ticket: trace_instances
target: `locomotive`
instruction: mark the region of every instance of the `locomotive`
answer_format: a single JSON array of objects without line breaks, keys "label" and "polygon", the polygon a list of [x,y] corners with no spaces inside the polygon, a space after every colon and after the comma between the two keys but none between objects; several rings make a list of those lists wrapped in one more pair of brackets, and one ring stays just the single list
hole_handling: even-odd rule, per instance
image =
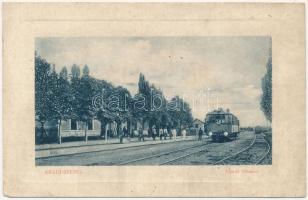
[{"label": "locomotive", "polygon": [[239,123],[240,125],[238,118],[229,111],[229,109],[228,108],[225,112],[222,108],[215,110],[206,114],[205,123],[204,127],[209,136],[211,137],[212,141],[219,141],[232,140],[236,139],[240,130]]}]

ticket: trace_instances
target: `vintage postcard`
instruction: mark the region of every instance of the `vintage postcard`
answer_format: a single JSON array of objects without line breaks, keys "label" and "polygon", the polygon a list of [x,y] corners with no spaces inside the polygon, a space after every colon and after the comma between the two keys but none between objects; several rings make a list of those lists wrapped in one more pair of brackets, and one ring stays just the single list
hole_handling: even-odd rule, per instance
[{"label": "vintage postcard", "polygon": [[4,7],[4,189],[7,196],[66,197],[217,197],[301,197],[306,195],[305,114],[305,4],[232,4],[212,3],[186,4],[182,3],[166,4],[117,4],[95,3],[63,4],[59,3],[29,4],[6,3]]}]

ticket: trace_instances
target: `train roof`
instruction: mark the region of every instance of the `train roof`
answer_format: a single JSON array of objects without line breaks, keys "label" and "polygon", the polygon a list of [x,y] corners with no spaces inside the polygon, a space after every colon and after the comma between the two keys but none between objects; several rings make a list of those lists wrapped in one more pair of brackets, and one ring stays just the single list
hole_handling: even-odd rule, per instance
[{"label": "train roof", "polygon": [[225,111],[221,108],[214,110],[206,114],[206,117],[210,115],[231,115],[237,120],[239,120],[236,116],[229,111],[229,109],[226,110],[228,111]]}]

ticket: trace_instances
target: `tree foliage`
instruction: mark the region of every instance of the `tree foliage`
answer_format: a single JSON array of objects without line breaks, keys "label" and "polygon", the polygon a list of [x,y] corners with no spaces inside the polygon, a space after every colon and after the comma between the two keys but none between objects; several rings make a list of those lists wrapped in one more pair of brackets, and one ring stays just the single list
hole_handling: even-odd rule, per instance
[{"label": "tree foliage", "polygon": [[267,69],[266,73],[262,79],[262,90],[263,92],[261,98],[261,108],[265,115],[268,121],[269,120],[271,123],[272,119],[272,53],[270,48],[270,55],[267,62],[266,69]]},{"label": "tree foliage", "polygon": [[71,103],[73,98],[71,91],[70,84],[68,79],[67,68],[65,67],[64,66],[60,72],[57,84],[57,94],[56,94],[58,98],[57,101],[57,111],[59,119],[63,119],[65,120],[69,119],[72,113],[72,107]]},{"label": "tree foliage", "polygon": [[[184,100],[177,96],[172,99],[169,103],[164,96],[162,91],[154,86],[156,85],[150,84],[147,80],[146,82],[145,76],[141,73],[139,76],[138,89],[138,93],[135,97],[136,102],[143,103],[144,107],[142,110],[139,105],[135,105],[134,114],[135,117],[150,121],[150,126],[154,125],[157,127],[162,127],[162,128],[179,126],[182,125],[189,126],[192,122],[192,117],[191,110],[188,103],[184,101]],[[177,107],[172,110],[169,105],[173,105],[176,101]]]},{"label": "tree foliage", "polygon": [[193,121],[193,118],[191,113],[191,109],[188,103],[178,96],[176,96],[172,98],[170,102],[168,112],[171,117],[172,123],[176,126],[182,126],[182,125],[186,126],[190,125]]},{"label": "tree foliage", "polygon": [[51,66],[48,62],[37,55],[35,55],[35,109],[36,119],[40,122],[44,129],[44,122],[49,119],[49,116],[51,116],[52,111],[51,107],[52,97],[51,87],[49,87],[51,75]]},{"label": "tree foliage", "polygon": [[[151,124],[162,128],[179,125],[189,125],[192,121],[191,111],[189,105],[182,99],[177,96],[170,101],[179,101],[178,106],[176,110],[172,111],[168,111],[168,102],[164,96],[162,91],[146,80],[144,75],[140,73],[138,84],[138,92],[133,98],[128,90],[120,85],[116,87],[104,80],[96,79],[90,76],[90,71],[87,65],[84,66],[81,75],[79,66],[75,64],[72,65],[70,75],[64,66],[59,73],[56,72],[55,67],[39,56],[35,54],[35,108],[36,120],[40,122],[44,128],[44,123],[48,120],[55,120],[59,124],[61,120],[74,119],[84,122],[85,126],[85,136],[87,140],[87,122],[95,117],[101,121],[102,134],[105,125],[111,117],[117,121],[131,121],[141,120],[143,123],[149,120]],[[101,108],[97,109],[93,107],[93,97],[100,94],[103,103]]]}]

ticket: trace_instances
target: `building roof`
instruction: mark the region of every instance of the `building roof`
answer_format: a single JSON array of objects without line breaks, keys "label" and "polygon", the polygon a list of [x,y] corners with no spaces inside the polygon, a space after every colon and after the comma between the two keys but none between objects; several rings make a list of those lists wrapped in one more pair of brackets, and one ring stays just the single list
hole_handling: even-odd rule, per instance
[{"label": "building roof", "polygon": [[194,119],[193,122],[194,123],[198,122],[199,123],[205,123],[199,119]]}]

